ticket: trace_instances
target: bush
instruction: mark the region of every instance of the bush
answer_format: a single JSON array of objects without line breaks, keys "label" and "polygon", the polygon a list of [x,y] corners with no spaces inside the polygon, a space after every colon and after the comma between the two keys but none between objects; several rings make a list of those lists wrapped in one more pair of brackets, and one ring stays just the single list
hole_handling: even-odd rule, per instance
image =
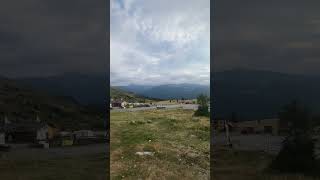
[{"label": "bush", "polygon": [[300,136],[289,137],[284,141],[283,146],[277,157],[274,159],[271,165],[271,168],[280,172],[289,173],[301,173],[309,175],[314,174],[316,171],[317,164],[316,159],[314,155],[314,143],[312,139],[311,138],[304,135],[298,135]]},{"label": "bush", "polygon": [[308,175],[314,175],[317,171],[317,162],[314,151],[315,145],[310,129],[310,117],[308,111],[300,104],[296,101],[291,102],[293,103],[286,105],[279,114],[281,124],[287,124],[289,128],[289,133],[284,142],[282,148],[277,156],[271,164],[271,169],[281,172],[286,173],[300,173]]},{"label": "bush", "polygon": [[204,116],[209,117],[210,115],[208,108],[208,106],[199,106],[197,110],[194,115],[197,116]]},{"label": "bush", "polygon": [[198,96],[197,101],[199,105],[198,109],[197,110],[194,115],[197,116],[204,116],[209,117],[210,115],[208,106],[209,98],[205,95],[202,94]]}]

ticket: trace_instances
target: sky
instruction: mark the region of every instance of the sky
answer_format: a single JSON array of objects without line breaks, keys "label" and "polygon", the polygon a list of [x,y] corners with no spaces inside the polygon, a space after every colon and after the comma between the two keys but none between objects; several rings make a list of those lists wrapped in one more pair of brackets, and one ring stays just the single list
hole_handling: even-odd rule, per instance
[{"label": "sky", "polygon": [[111,85],[122,85],[135,84],[148,85],[171,84],[189,83],[202,84],[209,84],[210,76],[210,0],[115,0],[111,0],[110,47],[110,77]]},{"label": "sky", "polygon": [[314,0],[303,1],[299,0],[241,0],[216,0],[215,5],[213,37],[213,43],[214,53],[213,61],[214,71],[223,71],[228,69],[239,68],[254,69],[280,72],[292,74],[315,75],[320,75],[320,10],[319,12],[320,1]]},{"label": "sky", "polygon": [[106,1],[72,0],[25,0],[21,1],[17,0],[2,0],[0,3],[0,76],[5,76],[10,78],[31,77],[40,77],[58,75],[73,72],[85,74],[91,74],[106,73],[107,61],[105,51],[106,53]]},{"label": "sky", "polygon": [[[209,20],[209,0],[111,0],[111,41],[111,69],[110,76],[112,84],[125,84],[129,83],[146,84],[181,83],[185,82],[206,84],[209,79],[209,39],[210,35]],[[106,1],[70,0],[32,0],[28,1],[10,0],[1,0],[0,5],[0,76],[17,77],[38,77],[55,75],[68,72],[95,73],[108,73],[106,51],[107,44],[105,36],[109,34],[106,30]],[[215,71],[221,71],[238,67],[267,70],[289,73],[320,75],[320,50],[320,14],[319,10],[320,1],[316,0],[303,1],[299,0],[215,0],[214,18],[212,20],[214,27],[212,34],[214,55],[211,60]]]}]

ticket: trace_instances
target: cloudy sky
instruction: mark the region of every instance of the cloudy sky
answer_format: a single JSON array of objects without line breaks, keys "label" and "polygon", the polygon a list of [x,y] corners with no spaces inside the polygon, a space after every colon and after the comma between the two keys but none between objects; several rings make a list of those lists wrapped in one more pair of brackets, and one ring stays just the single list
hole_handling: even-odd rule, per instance
[{"label": "cloudy sky", "polygon": [[106,36],[106,1],[100,0],[67,0],[29,0],[25,1],[13,0],[2,0],[0,3],[0,76],[5,76],[13,78],[20,77],[33,77],[57,75],[68,72],[84,73],[87,74],[106,73],[107,61],[105,52],[107,47]]},{"label": "cloudy sky", "polygon": [[210,77],[210,15],[210,0],[115,0],[111,0],[111,12],[110,63],[111,68],[110,79],[112,85],[143,84],[154,84],[187,83],[208,84]]},{"label": "cloudy sky", "polygon": [[257,69],[281,72],[299,74],[320,75],[320,10],[319,12],[320,1],[316,0],[301,1],[301,0],[238,0],[215,0],[215,18],[213,19],[214,27],[213,37],[214,41],[214,54],[213,63],[215,71],[222,71],[227,69],[238,68]]}]

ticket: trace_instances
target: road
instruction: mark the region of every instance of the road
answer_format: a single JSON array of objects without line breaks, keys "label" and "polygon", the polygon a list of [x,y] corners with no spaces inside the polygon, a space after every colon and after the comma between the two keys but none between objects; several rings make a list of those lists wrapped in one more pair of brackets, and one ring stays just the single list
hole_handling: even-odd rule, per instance
[{"label": "road", "polygon": [[[273,154],[277,154],[280,150],[284,137],[279,136],[265,135],[231,135],[231,142],[234,148],[240,150],[257,151],[264,151]],[[213,144],[218,145],[225,145],[227,141],[226,142],[226,138],[224,134],[218,134],[220,135],[215,135],[213,139]]]},{"label": "road", "polygon": [[[281,151],[282,143],[285,138],[286,137],[281,136],[276,136],[264,134],[260,134],[242,135],[237,134],[237,135],[234,134],[230,136],[233,147],[234,148],[238,150],[255,151],[262,151],[266,152],[270,154],[277,154]],[[219,133],[221,134],[215,134],[212,140],[212,143],[217,146],[226,145],[226,137],[224,133]],[[317,158],[320,158],[320,141],[316,141],[315,148],[315,153]]]},{"label": "road", "polygon": [[[178,104],[174,105],[161,105],[167,109],[174,109],[181,108],[185,109],[196,110],[198,107],[198,105],[192,104]],[[137,111],[150,110],[158,108],[156,106],[152,106],[150,107],[144,107],[134,108],[118,109],[113,109],[110,111],[117,112],[128,112]]]},{"label": "road", "polygon": [[47,149],[37,148],[31,148],[27,146],[29,145],[23,144],[10,144],[11,148],[9,152],[1,152],[2,158],[6,159],[15,160],[42,160],[60,158],[65,158],[77,156],[96,154],[101,154],[105,153],[107,154],[109,146],[108,144],[96,144],[81,146],[60,147]]}]

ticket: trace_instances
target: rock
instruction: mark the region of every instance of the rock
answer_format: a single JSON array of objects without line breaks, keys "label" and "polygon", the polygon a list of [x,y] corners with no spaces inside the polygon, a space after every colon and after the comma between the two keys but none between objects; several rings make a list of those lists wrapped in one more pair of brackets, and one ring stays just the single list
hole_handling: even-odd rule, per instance
[{"label": "rock", "polygon": [[137,123],[133,120],[129,122],[131,123],[129,124],[135,124]]},{"label": "rock", "polygon": [[152,121],[150,120],[148,120],[147,123],[152,123]]},{"label": "rock", "polygon": [[145,155],[149,156],[153,156],[154,154],[154,152],[151,152],[145,151],[143,152],[137,152],[134,154],[141,156],[145,156]]},{"label": "rock", "polygon": [[191,158],[197,158],[198,156],[198,154],[193,152],[189,152],[191,153],[187,153],[187,156]]}]

